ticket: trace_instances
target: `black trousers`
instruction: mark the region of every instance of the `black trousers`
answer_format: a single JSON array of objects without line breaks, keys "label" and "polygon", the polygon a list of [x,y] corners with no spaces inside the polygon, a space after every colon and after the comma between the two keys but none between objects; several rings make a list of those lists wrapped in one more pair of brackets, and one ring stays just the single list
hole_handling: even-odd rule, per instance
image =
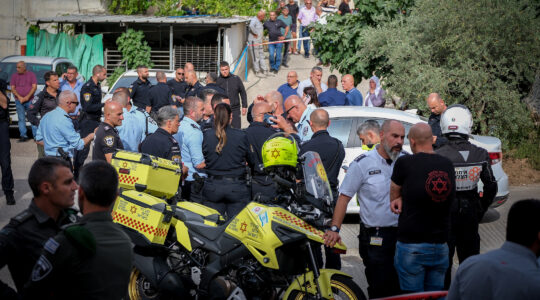
[{"label": "black trousers", "polygon": [[[375,298],[386,297],[400,294],[399,280],[394,265],[394,258],[397,239],[397,227],[373,227],[369,228],[360,222],[359,249],[360,255],[365,266],[365,273],[368,284],[368,292],[369,298]],[[383,239],[381,246],[371,245],[371,237],[378,237]]]},{"label": "black trousers", "polygon": [[334,248],[331,248],[324,246],[325,258],[325,263],[323,264],[322,252],[320,244],[312,243],[312,247],[316,261],[319,267],[319,268],[323,268],[330,269],[341,270],[341,259],[340,254],[334,252]]},{"label": "black trousers", "polygon": [[251,190],[251,195],[250,200],[252,200],[259,194],[262,200],[271,200],[277,196],[277,188],[275,184],[272,179],[267,176],[254,175],[252,179]]},{"label": "black trousers", "polygon": [[459,201],[460,207],[458,210],[452,212],[450,220],[451,222],[448,244],[449,250],[449,267],[446,274],[445,281],[445,289],[449,289],[451,282],[451,274],[454,254],[457,252],[458,259],[460,264],[469,257],[480,253],[480,237],[478,232],[480,219],[479,212],[481,209],[480,204],[476,201],[470,201],[467,199],[458,199],[455,201]]},{"label": "black trousers", "polygon": [[292,42],[285,42],[284,45],[283,49],[282,64],[287,64],[287,60],[289,55],[288,50],[289,52],[290,43]]},{"label": "black trousers", "polygon": [[11,166],[11,158],[10,154],[11,146],[9,136],[9,120],[0,120],[0,164],[2,176],[2,188],[5,194],[13,194],[14,186],[14,181]]},{"label": "black trousers", "polygon": [[241,111],[240,107],[235,107],[233,108],[232,109],[232,121],[231,125],[232,127],[237,129],[241,129]]},{"label": "black trousers", "polygon": [[250,193],[246,181],[239,179],[231,179],[227,178],[223,179],[218,179],[206,178],[202,191],[202,197],[203,201],[202,204],[215,209],[223,215],[227,214],[227,218],[232,218],[242,210],[249,202]]},{"label": "black trousers", "polygon": [[202,203],[202,188],[198,191],[196,191],[196,186],[195,181],[189,181],[185,180],[181,190],[182,199],[185,200],[197,203]]},{"label": "black trousers", "polygon": [[[76,150],[73,161],[74,171],[74,176],[77,180],[79,173],[80,169],[84,164],[85,161],[88,156],[90,149],[90,143],[89,143],[80,151]],[[88,119],[85,119],[79,122],[80,130],[80,135],[82,139],[94,131],[99,125],[99,121],[92,120]]]}]

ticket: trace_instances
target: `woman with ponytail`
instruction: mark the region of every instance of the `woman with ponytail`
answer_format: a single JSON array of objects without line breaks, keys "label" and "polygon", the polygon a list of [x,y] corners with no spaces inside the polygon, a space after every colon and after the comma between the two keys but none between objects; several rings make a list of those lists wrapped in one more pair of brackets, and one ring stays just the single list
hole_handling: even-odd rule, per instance
[{"label": "woman with ponytail", "polygon": [[242,130],[231,128],[230,124],[232,120],[232,111],[230,106],[225,103],[220,103],[214,109],[214,127],[205,131],[203,141],[202,149],[206,164],[206,172],[208,177],[205,181],[202,192],[203,204],[217,210],[222,214],[230,218],[234,216],[243,209],[246,204],[250,201],[250,194],[246,179],[247,169],[247,161],[249,158],[249,145],[246,133]]}]

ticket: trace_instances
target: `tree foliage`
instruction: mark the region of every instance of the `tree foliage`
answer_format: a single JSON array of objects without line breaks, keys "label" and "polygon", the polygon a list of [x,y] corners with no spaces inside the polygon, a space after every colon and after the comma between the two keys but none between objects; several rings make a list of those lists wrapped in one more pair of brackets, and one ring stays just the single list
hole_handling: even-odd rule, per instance
[{"label": "tree foliage", "polygon": [[[150,68],[154,65],[151,60],[151,48],[144,39],[144,35],[143,31],[137,31],[129,28],[126,33],[125,31],[116,41],[119,50],[122,54],[122,60],[120,64],[124,64],[127,63],[128,69],[133,69],[140,65],[144,65]],[[108,83],[114,83],[119,76],[125,71],[123,67],[117,67],[108,79]]]},{"label": "tree foliage", "polygon": [[112,0],[108,6],[108,10],[112,13],[117,14],[131,15],[138,14],[144,14],[151,4],[151,1],[145,0]]},{"label": "tree foliage", "polygon": [[[474,115],[476,133],[500,136],[505,145],[519,143],[527,139],[534,126],[530,116],[521,100],[529,91],[540,64],[540,24],[535,7],[529,7],[527,1],[453,0],[417,0],[407,16],[399,15],[392,19],[388,16],[376,16],[376,26],[357,26],[351,17],[345,18],[333,17],[329,28],[321,29],[317,36],[323,35],[333,43],[346,46],[340,48],[333,45],[322,51],[323,62],[334,62],[333,54],[339,57],[336,66],[342,73],[352,73],[357,78],[370,76],[374,72],[384,77],[384,86],[392,95],[399,96],[409,108],[418,108],[427,115],[425,99],[430,92],[439,92],[448,104],[460,103],[469,107]],[[334,26],[341,26],[338,36],[328,37]],[[321,45],[322,41],[315,41],[316,46]]]}]

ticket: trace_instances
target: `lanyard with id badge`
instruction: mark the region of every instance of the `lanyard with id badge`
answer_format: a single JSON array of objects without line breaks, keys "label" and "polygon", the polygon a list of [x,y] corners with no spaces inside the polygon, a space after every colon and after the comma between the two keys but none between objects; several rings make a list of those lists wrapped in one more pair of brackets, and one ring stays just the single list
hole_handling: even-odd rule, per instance
[{"label": "lanyard with id badge", "polygon": [[377,246],[382,246],[383,240],[383,238],[379,236],[379,226],[378,228],[377,226],[375,235],[370,237],[370,245]]}]

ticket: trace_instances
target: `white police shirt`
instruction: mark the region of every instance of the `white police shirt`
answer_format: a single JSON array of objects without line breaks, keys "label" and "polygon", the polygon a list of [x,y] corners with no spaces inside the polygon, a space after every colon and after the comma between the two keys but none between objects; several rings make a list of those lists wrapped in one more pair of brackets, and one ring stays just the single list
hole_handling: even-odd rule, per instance
[{"label": "white police shirt", "polygon": [[[394,227],[398,225],[398,216],[391,211],[390,206],[390,191],[391,177],[395,161],[390,164],[377,152],[379,145],[373,149],[359,156],[350,164],[345,177],[339,189],[340,194],[352,197],[357,193],[360,207],[360,217],[363,224],[368,227]],[[400,156],[407,154],[403,150]]]}]

